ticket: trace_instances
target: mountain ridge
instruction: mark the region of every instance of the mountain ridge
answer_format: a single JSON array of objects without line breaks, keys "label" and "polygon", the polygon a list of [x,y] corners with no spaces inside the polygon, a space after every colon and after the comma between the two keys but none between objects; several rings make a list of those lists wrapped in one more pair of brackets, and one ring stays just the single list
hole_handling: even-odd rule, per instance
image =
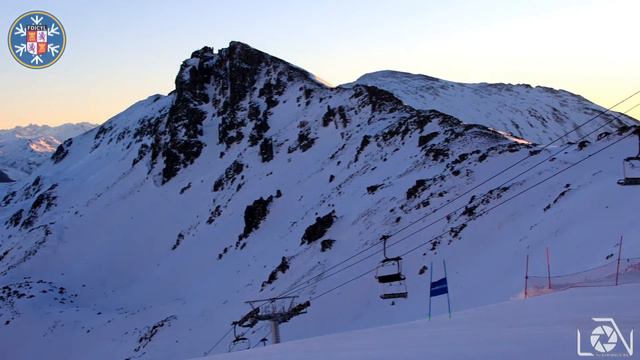
[{"label": "mountain ridge", "polygon": [[407,104],[419,109],[435,109],[457,117],[466,123],[478,123],[500,131],[504,131],[520,138],[538,143],[545,144],[560,138],[563,142],[572,141],[583,135],[590,129],[581,128],[580,124],[596,117],[595,123],[589,126],[603,125],[604,130],[611,130],[624,125],[631,126],[639,123],[635,119],[619,112],[610,111],[580,96],[565,90],[559,90],[544,86],[533,86],[526,84],[486,83],[459,83],[423,75],[396,71],[384,70],[363,75],[354,82],[343,85],[366,84],[376,86],[391,92]]}]

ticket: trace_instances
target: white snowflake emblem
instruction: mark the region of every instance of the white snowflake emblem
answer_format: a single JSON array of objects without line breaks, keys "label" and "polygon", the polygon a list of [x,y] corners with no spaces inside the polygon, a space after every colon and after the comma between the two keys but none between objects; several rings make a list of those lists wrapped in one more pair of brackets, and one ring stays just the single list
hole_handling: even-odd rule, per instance
[{"label": "white snowflake emblem", "polygon": [[50,66],[56,62],[61,56],[66,46],[66,34],[62,25],[56,17],[49,13],[42,11],[32,11],[22,15],[15,20],[11,27],[9,35],[9,44],[13,57],[21,64],[29,68],[39,69]]}]

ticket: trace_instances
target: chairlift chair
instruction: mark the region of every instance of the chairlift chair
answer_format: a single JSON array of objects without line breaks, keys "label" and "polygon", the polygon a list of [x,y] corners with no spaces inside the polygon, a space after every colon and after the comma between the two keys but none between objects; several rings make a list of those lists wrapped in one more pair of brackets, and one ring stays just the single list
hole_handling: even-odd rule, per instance
[{"label": "chairlift chair", "polygon": [[377,269],[376,276],[379,283],[384,284],[401,281],[405,281],[405,277],[401,271],[401,257],[397,257],[393,258],[387,258],[383,259]]},{"label": "chairlift chair", "polygon": [[623,160],[623,174],[624,178],[617,181],[617,183],[624,186],[629,185],[640,185],[640,133],[638,134],[639,144],[639,151],[636,156],[628,157]]},{"label": "chairlift chair", "polygon": [[260,339],[259,343],[260,343],[264,346],[266,346],[268,341],[269,340],[265,337],[261,338],[263,339]]},{"label": "chairlift chair", "polygon": [[233,352],[238,351],[247,350],[251,348],[249,339],[245,337],[241,336],[234,338],[229,347],[229,352]]},{"label": "chairlift chair", "polygon": [[386,241],[389,237],[385,235],[382,239],[383,241],[383,248],[384,258],[376,269],[376,275],[375,277],[382,287],[381,299],[385,300],[390,299],[407,298],[408,294],[405,282],[406,277],[402,273],[401,263],[402,259],[400,256],[391,258],[387,256],[386,249]]},{"label": "chairlift chair", "polygon": [[229,347],[228,352],[232,352],[246,350],[251,349],[251,345],[249,339],[247,338],[242,334],[238,334],[236,328],[237,323],[233,322],[233,332],[234,338],[230,344]]},{"label": "chairlift chair", "polygon": [[624,178],[619,180],[618,180],[617,184],[625,186],[626,185],[640,185],[640,155],[635,157],[628,157],[623,160],[623,170]]}]

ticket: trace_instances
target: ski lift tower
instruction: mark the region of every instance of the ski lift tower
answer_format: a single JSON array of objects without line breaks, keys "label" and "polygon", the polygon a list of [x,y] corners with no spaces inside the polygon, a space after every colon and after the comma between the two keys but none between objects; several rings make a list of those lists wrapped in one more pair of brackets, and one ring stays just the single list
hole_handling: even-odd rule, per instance
[{"label": "ski lift tower", "polygon": [[306,313],[306,308],[310,306],[310,301],[298,304],[295,301],[298,296],[282,296],[272,298],[247,301],[246,303],[250,305],[252,309],[250,313],[252,318],[258,321],[269,321],[271,324],[272,343],[276,344],[281,342],[279,324],[286,323],[294,317]]}]

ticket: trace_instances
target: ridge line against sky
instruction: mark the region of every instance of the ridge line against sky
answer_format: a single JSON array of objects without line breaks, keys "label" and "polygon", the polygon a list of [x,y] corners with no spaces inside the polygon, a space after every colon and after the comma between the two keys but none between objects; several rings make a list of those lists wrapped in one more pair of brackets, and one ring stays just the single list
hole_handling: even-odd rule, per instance
[{"label": "ridge line against sky", "polygon": [[[5,32],[20,14],[35,9],[49,11],[59,18],[67,30],[68,46],[61,60],[49,69],[37,70],[24,68],[12,59],[3,36],[0,70],[4,83],[0,90],[3,101],[0,111],[0,129],[33,123],[55,125],[68,122],[102,123],[134,103],[153,94],[170,92],[181,62],[195,50],[207,45],[219,50],[233,40],[241,41],[307,70],[334,85],[350,82],[371,71],[392,70],[423,74],[452,81],[469,83],[486,82],[541,85],[573,92],[607,108],[640,88],[640,73],[635,66],[640,50],[634,43],[635,21],[640,9],[640,2],[628,0],[591,1],[470,1],[454,0],[447,2],[405,0],[396,2],[354,0],[347,2],[332,0],[310,3],[280,0],[268,3],[251,1],[240,4],[200,0],[186,0],[180,3],[145,0],[100,2],[79,0],[75,1],[37,1],[3,2],[0,6],[0,29]],[[639,109],[629,114],[640,119]],[[624,112],[631,104],[614,109]]]}]

